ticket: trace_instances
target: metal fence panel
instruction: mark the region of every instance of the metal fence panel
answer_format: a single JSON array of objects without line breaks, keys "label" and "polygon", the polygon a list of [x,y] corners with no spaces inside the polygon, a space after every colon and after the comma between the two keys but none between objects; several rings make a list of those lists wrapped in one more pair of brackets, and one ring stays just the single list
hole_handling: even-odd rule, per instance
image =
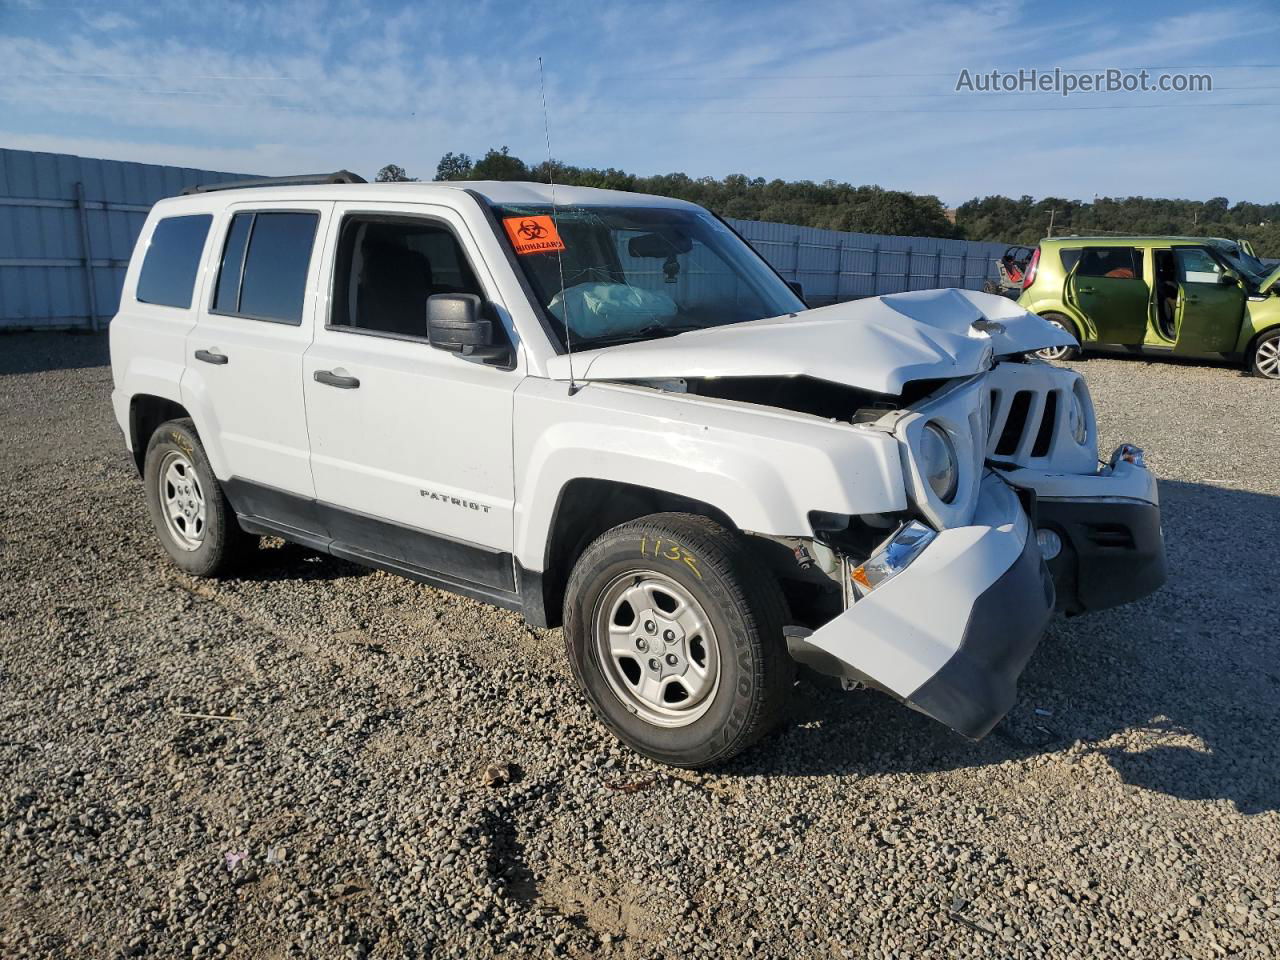
[{"label": "metal fence panel", "polygon": [[941,287],[981,288],[985,280],[996,278],[995,260],[1005,251],[1007,244],[938,238],[860,234],[791,225],[731,219],[730,223],[787,279],[801,282],[808,302],[816,305],[882,294]]},{"label": "metal fence panel", "polygon": [[98,328],[116,312],[125,270],[150,205],[195,183],[234,179],[250,175],[13,150],[0,149],[0,329],[63,328]]},{"label": "metal fence panel", "polygon": [[[51,327],[98,328],[116,312],[125,270],[150,205],[195,183],[235,179],[252,175],[0,149],[0,330]],[[802,283],[808,302],[816,305],[882,294],[944,286],[979,288],[995,275],[994,262],[1006,245],[924,237],[879,236],[757,221],[731,220],[731,224],[787,279]]]}]

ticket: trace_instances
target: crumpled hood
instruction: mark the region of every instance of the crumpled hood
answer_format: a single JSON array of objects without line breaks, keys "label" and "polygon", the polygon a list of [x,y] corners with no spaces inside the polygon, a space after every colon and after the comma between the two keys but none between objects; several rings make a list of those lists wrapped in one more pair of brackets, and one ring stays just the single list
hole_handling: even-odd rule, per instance
[{"label": "crumpled hood", "polygon": [[1260,291],[1265,291],[1269,289],[1280,280],[1280,265],[1277,265],[1267,276],[1262,282],[1259,288]]},{"label": "crumpled hood", "polygon": [[[577,380],[652,380],[669,378],[805,376],[885,394],[900,394],[907,381],[968,376],[987,370],[993,357],[1061,345],[1075,345],[1075,339],[1004,297],[957,288],[887,295],[809,310],[801,313],[718,327],[647,341],[577,352],[573,356],[573,374]],[[548,363],[549,374],[556,379],[569,378],[569,356],[558,356]]]}]

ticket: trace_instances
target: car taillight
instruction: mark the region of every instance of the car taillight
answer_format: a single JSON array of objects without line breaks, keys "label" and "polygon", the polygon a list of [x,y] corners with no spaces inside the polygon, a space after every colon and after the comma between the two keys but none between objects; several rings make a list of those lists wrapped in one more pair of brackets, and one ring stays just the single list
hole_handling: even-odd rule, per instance
[{"label": "car taillight", "polygon": [[1037,246],[1029,262],[1024,275],[1022,285],[1022,289],[1027,290],[1034,282],[1041,253],[1041,249]]}]

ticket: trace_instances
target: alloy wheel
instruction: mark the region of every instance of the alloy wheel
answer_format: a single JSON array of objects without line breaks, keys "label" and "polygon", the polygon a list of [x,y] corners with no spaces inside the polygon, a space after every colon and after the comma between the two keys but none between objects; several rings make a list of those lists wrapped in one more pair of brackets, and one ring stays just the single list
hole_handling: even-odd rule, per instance
[{"label": "alloy wheel", "polygon": [[172,451],[165,455],[158,472],[159,498],[167,529],[173,540],[182,549],[194,551],[203,544],[206,532],[206,503],[203,490],[192,461],[183,453]]},{"label": "alloy wheel", "polygon": [[1274,337],[1261,343],[1257,347],[1255,355],[1255,366],[1258,372],[1265,377],[1273,379],[1280,379],[1280,337]]},{"label": "alloy wheel", "polygon": [[[1035,352],[1035,355],[1041,359],[1052,361],[1060,361],[1067,357],[1074,348],[1070,344],[1051,347],[1047,347]],[[1059,330],[1071,334],[1070,330],[1061,322],[1053,319],[1046,319],[1049,324]]]},{"label": "alloy wheel", "polygon": [[716,634],[707,613],[690,592],[673,579],[652,571],[635,569],[616,578],[599,594],[592,621],[595,653],[613,692],[627,708],[648,722],[663,727],[686,726],[703,716],[713,701],[720,681],[720,654]]}]

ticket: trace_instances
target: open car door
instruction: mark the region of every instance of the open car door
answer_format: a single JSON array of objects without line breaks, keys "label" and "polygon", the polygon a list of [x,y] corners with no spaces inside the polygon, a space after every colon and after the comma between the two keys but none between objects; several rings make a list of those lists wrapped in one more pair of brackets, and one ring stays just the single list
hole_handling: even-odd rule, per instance
[{"label": "open car door", "polygon": [[1203,247],[1178,247],[1173,249],[1178,271],[1177,334],[1174,352],[1187,354],[1228,353],[1235,348],[1245,310],[1246,291],[1239,278],[1233,275]]},{"label": "open car door", "polygon": [[1074,305],[1090,320],[1097,332],[1096,340],[1101,343],[1139,345],[1144,341],[1147,327],[1150,297],[1150,289],[1143,276],[1141,251],[1135,247],[1085,247],[1066,280],[1066,301]]}]

